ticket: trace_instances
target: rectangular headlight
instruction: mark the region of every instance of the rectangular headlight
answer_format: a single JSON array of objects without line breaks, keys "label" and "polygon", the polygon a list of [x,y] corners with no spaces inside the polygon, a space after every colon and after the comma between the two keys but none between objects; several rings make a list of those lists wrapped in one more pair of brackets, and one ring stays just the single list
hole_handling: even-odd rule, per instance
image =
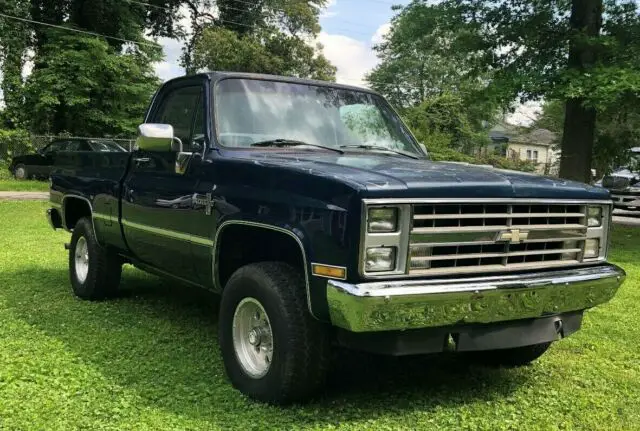
[{"label": "rectangular headlight", "polygon": [[392,271],[395,269],[396,253],[396,247],[375,247],[366,249],[365,266],[365,271],[369,272]]},{"label": "rectangular headlight", "polygon": [[585,240],[584,253],[584,259],[596,258],[599,256],[600,248],[600,240],[596,238],[593,238]]},{"label": "rectangular headlight", "polygon": [[368,232],[373,233],[381,233],[396,232],[398,225],[398,208],[370,208],[368,211]]},{"label": "rectangular headlight", "polygon": [[587,217],[588,227],[598,227],[602,225],[602,221],[603,213],[601,206],[589,206],[587,210]]}]

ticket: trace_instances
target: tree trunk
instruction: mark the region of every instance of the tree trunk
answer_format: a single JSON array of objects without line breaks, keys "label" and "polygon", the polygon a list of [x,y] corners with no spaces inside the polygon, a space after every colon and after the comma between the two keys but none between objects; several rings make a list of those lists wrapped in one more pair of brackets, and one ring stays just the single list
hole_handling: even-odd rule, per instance
[{"label": "tree trunk", "polygon": [[[596,109],[584,106],[584,100],[580,98],[573,98],[566,101],[564,128],[561,147],[562,151],[560,165],[560,177],[585,182],[591,182],[591,165],[596,123]],[[596,54],[593,40],[599,36],[602,23],[603,0],[572,0],[570,23],[572,32],[569,49],[568,68],[576,70],[583,74],[593,67],[596,61]]]}]

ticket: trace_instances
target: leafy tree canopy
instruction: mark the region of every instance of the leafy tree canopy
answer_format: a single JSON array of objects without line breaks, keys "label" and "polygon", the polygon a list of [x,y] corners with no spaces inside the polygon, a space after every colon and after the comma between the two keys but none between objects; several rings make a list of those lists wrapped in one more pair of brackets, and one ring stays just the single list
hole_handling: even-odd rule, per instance
[{"label": "leafy tree canopy", "polygon": [[219,17],[195,27],[192,45],[187,47],[184,57],[184,63],[189,72],[202,69],[213,70],[229,70],[286,75],[327,80],[334,80],[336,69],[322,54],[322,45],[309,43],[314,40],[320,30],[318,21],[320,8],[325,4],[325,0],[300,1],[274,0],[258,0],[249,5],[240,5],[234,0],[219,0],[217,3],[220,13]]},{"label": "leafy tree canopy", "polygon": [[89,36],[52,33],[41,50],[47,66],[35,69],[26,82],[25,91],[26,101],[24,108],[30,131],[37,133],[56,134],[66,132],[73,135],[94,136],[130,136],[141,121],[149,99],[160,83],[151,66],[152,62],[160,60],[160,50],[156,47],[127,48],[123,53],[117,53],[103,40]]},{"label": "leafy tree canopy", "polygon": [[[516,98],[522,101],[543,99],[564,101],[567,114],[563,126],[561,176],[589,181],[597,114],[611,108],[637,104],[640,98],[640,16],[637,2],[630,0],[499,0],[490,2],[474,0],[445,0],[435,5],[425,0],[414,0],[394,17],[392,32],[378,49],[383,63],[370,75],[370,82],[381,81],[386,88],[378,88],[401,106],[414,105],[422,100],[445,90],[471,95],[479,94],[472,90],[480,86],[482,98],[503,107],[509,106]],[[476,103],[475,97],[464,96],[471,103]],[[395,73],[403,78],[393,80]]]}]

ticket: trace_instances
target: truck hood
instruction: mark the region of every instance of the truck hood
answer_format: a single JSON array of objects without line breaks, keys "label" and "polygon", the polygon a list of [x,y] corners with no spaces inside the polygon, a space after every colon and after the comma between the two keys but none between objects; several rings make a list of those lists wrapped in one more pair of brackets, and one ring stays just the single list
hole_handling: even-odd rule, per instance
[{"label": "truck hood", "polygon": [[344,183],[356,189],[365,197],[415,198],[420,197],[499,197],[522,198],[585,199],[609,199],[609,192],[602,188],[576,182],[521,172],[498,169],[492,167],[450,162],[436,162],[423,159],[417,160],[401,156],[389,155],[381,153],[358,153],[334,154],[317,151],[235,151],[234,157],[248,159],[253,163],[275,167],[303,174],[327,178]]}]

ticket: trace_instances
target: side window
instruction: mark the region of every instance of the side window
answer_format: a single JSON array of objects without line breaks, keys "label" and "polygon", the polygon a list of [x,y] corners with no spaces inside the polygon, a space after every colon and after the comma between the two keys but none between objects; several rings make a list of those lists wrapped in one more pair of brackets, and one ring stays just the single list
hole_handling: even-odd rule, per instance
[{"label": "side window", "polygon": [[67,151],[68,141],[55,141],[50,144],[50,146],[46,149],[45,154],[46,154],[54,152]]},{"label": "side window", "polygon": [[198,96],[198,101],[196,107],[193,128],[192,142],[188,143],[191,145],[197,145],[200,149],[204,148],[206,135],[205,128],[205,113],[204,98],[202,93]]},{"label": "side window", "polygon": [[69,141],[64,151],[69,151],[74,152],[81,151],[82,143],[81,141]]},{"label": "side window", "polygon": [[[196,120],[195,116],[198,109],[203,91],[203,86],[196,86],[182,87],[174,90],[164,97],[159,108],[153,116],[152,122],[172,125],[174,129],[174,136],[178,138],[182,141],[185,151],[189,151],[192,144],[193,138],[201,132],[192,130]],[[199,121],[203,122],[203,118]],[[204,128],[202,123],[201,128]]]}]

